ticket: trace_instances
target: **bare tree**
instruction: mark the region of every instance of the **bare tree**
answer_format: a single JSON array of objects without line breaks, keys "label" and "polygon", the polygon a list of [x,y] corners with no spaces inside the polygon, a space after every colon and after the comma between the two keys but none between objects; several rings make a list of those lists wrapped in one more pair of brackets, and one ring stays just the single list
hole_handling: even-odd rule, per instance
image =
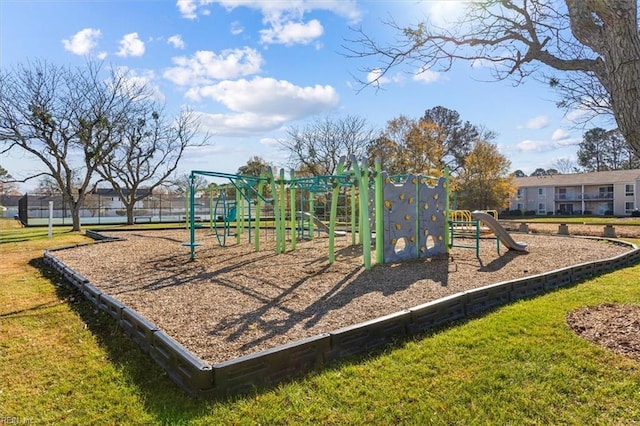
[{"label": "bare tree", "polygon": [[368,126],[365,118],[350,115],[336,120],[326,117],[313,121],[303,128],[291,127],[287,130],[288,139],[279,142],[284,149],[289,152],[291,165],[301,173],[311,175],[330,175],[336,172],[339,161],[342,156],[349,158],[353,155],[360,157],[366,153],[367,146],[372,138],[373,132]]},{"label": "bare tree", "polygon": [[101,64],[89,62],[85,67],[76,68],[57,66],[44,62],[35,62],[20,65],[10,70],[0,70],[0,142],[3,152],[16,149],[24,151],[39,160],[44,166],[45,171],[26,179],[48,176],[55,180],[70,208],[74,230],[80,230],[80,210],[86,196],[96,185],[94,178],[96,170],[110,155],[117,143],[113,138],[114,130],[123,126],[130,110],[140,101],[148,98],[152,94],[146,87],[132,84],[126,75],[112,69],[105,79]]},{"label": "bare tree", "polygon": [[559,158],[551,164],[556,169],[557,169],[560,174],[565,174],[578,173],[579,171],[578,167],[576,162],[569,158]]},{"label": "bare tree", "polygon": [[[114,131],[112,139],[118,142],[104,162],[101,162],[97,170],[100,176],[111,184],[125,206],[128,224],[134,224],[134,208],[136,203],[149,196],[156,188],[164,183],[176,169],[185,149],[191,145],[195,145],[194,138],[200,128],[195,116],[190,110],[184,110],[174,119],[169,119],[153,101],[139,102],[139,104],[124,121],[123,125]],[[210,135],[206,135],[198,144],[206,143]]]},{"label": "bare tree", "polygon": [[39,179],[35,192],[40,195],[50,196],[57,195],[61,195],[62,193],[56,180],[49,176],[44,176]]},{"label": "bare tree", "polygon": [[564,99],[559,106],[570,107],[579,106],[599,114],[608,113],[613,115],[626,141],[636,153],[640,154],[640,88],[637,83],[640,79],[640,37],[638,33],[638,0],[567,0],[563,2],[538,0],[503,0],[497,1],[468,2],[466,12],[448,28],[440,28],[425,20],[413,26],[402,27],[391,21],[387,24],[399,31],[401,37],[388,46],[379,43],[358,29],[359,39],[353,40],[345,47],[350,57],[378,57],[381,62],[380,66],[363,68],[367,72],[376,71],[376,79],[361,83],[378,85],[390,70],[401,65],[412,66],[418,73],[429,70],[448,71],[457,60],[489,64],[496,79],[512,78],[518,83],[527,77],[548,78],[547,72],[554,73],[548,83],[561,90]]},{"label": "bare tree", "polygon": [[[171,190],[170,193],[184,198],[190,189],[191,183],[190,174],[180,174],[182,175],[175,176],[166,182]],[[199,192],[208,189],[210,184],[206,178],[202,175],[196,175],[195,178],[194,184],[196,192]]]}]

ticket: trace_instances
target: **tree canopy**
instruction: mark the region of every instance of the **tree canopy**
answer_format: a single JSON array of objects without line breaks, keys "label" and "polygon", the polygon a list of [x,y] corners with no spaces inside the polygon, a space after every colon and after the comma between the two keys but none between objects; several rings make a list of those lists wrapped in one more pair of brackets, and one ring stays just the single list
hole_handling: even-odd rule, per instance
[{"label": "tree canopy", "polygon": [[508,205],[510,199],[516,191],[513,181],[513,176],[509,174],[510,161],[500,153],[495,145],[486,141],[478,140],[474,144],[472,149],[465,161],[465,167],[458,178],[461,189],[458,200],[459,208],[472,210],[479,209],[501,209]]},{"label": "tree canopy", "polygon": [[470,152],[474,142],[480,139],[491,140],[495,135],[468,121],[462,121],[458,112],[441,106],[437,106],[426,111],[420,119],[412,119],[403,115],[388,121],[387,125],[378,138],[374,139],[369,146],[368,151],[370,161],[377,156],[383,160],[383,168],[392,174],[416,173],[430,175],[438,175],[448,166],[454,175],[463,168],[465,159]]},{"label": "tree canopy", "polygon": [[512,78],[518,83],[530,76],[547,82],[558,90],[561,97],[559,106],[569,109],[577,108],[597,114],[612,114],[624,138],[636,153],[640,154],[640,87],[640,37],[638,33],[638,0],[574,0],[556,1],[534,0],[492,0],[466,3],[467,9],[449,26],[441,28],[425,19],[413,25],[400,26],[393,20],[386,23],[398,31],[398,37],[390,44],[384,44],[367,35],[362,29],[356,30],[359,37],[346,44],[347,55],[360,58],[374,57],[379,60],[375,66],[362,67],[365,73],[375,72],[376,78],[372,81],[360,81],[365,85],[378,85],[392,68],[408,65],[417,74],[428,70],[449,71],[456,61],[465,61],[488,67],[498,80]]},{"label": "tree canopy", "polygon": [[250,176],[259,176],[268,168],[272,166],[259,156],[254,156],[249,159],[245,165],[239,167],[237,172],[239,175]]},{"label": "tree canopy", "polygon": [[13,182],[13,177],[5,168],[0,165],[0,195],[4,195],[8,194],[15,189],[15,185]]},{"label": "tree canopy", "polygon": [[588,172],[612,170],[631,169],[640,167],[640,162],[635,154],[631,151],[619,132],[616,130],[607,130],[598,127],[585,132],[577,153],[578,160],[578,164]]}]

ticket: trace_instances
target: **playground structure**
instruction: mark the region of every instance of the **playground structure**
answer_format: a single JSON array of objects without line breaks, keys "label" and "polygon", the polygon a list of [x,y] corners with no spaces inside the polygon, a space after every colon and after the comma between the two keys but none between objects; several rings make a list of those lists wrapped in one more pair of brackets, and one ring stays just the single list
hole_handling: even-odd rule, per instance
[{"label": "playground structure", "polygon": [[[527,247],[515,242],[496,220],[497,212],[491,211],[480,216],[467,211],[449,211],[449,174],[447,168],[441,177],[414,175],[391,176],[381,170],[381,160],[376,158],[373,170],[369,170],[364,160],[360,163],[353,156],[347,169],[345,158],[340,159],[336,174],[296,178],[292,171],[288,180],[283,169],[276,177],[269,168],[259,176],[246,176],[206,171],[191,171],[187,223],[191,241],[182,245],[190,247],[190,259],[195,260],[196,247],[202,245],[195,240],[195,229],[200,226],[195,215],[196,201],[194,183],[197,175],[226,178],[235,190],[235,200],[229,201],[224,190],[215,200],[212,192],[210,198],[210,226],[222,247],[226,244],[226,237],[230,235],[231,223],[235,223],[235,236],[238,244],[242,233],[245,229],[256,251],[260,251],[260,228],[264,219],[262,213],[266,206],[271,207],[272,215],[269,220],[274,230],[276,254],[284,253],[288,247],[295,251],[297,238],[313,238],[315,230],[326,232],[329,240],[329,264],[335,261],[335,237],[351,234],[351,245],[361,244],[365,269],[371,268],[371,244],[375,243],[376,263],[380,264],[436,256],[448,253],[450,247],[475,248],[478,257],[480,235],[486,233],[495,234],[498,252],[500,241],[510,249],[523,250]],[[330,202],[329,225],[325,224],[314,215],[314,197],[318,194],[325,194]],[[337,211],[341,194],[345,204],[342,208],[350,211],[350,220],[345,223],[346,230],[337,230]],[[475,239],[475,245],[455,244],[455,237],[471,237]],[[346,209],[347,199],[351,208]]]}]

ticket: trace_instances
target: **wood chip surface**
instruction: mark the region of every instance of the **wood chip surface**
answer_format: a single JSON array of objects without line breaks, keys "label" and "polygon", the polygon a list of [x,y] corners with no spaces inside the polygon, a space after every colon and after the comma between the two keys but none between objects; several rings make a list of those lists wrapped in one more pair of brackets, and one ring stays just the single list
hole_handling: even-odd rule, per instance
[{"label": "wood chip surface", "polygon": [[275,254],[273,231],[265,231],[261,237],[261,250],[256,252],[244,235],[239,245],[233,237],[227,237],[227,246],[220,247],[212,230],[198,229],[196,240],[204,245],[197,248],[195,261],[189,261],[189,248],[181,244],[189,240],[188,230],[115,232],[103,234],[124,239],[116,242],[91,244],[53,253],[64,263],[82,275],[103,292],[113,296],[151,321],[204,361],[213,364],[372,319],[466,290],[502,281],[519,278],[585,262],[612,257],[628,251],[627,247],[593,239],[514,233],[515,240],[528,243],[528,253],[508,251],[503,248],[497,253],[495,239],[482,239],[480,260],[472,249],[453,248],[450,255],[395,264],[375,265],[368,271],[363,269],[362,246],[350,246],[350,236],[336,237],[336,263],[328,263],[328,238],[321,236],[311,241],[298,241],[294,252],[287,243],[287,253]]}]

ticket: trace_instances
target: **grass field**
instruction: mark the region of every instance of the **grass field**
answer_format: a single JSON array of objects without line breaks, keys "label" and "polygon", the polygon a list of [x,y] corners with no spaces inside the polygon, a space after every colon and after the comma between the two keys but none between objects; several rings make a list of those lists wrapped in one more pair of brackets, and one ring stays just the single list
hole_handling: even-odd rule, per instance
[{"label": "grass field", "polygon": [[146,355],[118,330],[113,321],[61,285],[60,277],[41,263],[43,249],[85,241],[85,236],[57,227],[52,241],[47,238],[47,228],[21,229],[14,220],[0,220],[0,419],[0,423],[27,422],[34,424],[242,424],[639,424],[640,420],[640,364],[577,337],[565,324],[565,314],[578,307],[607,302],[640,304],[640,266],[631,267],[529,300],[521,301],[419,338],[404,341],[366,357],[349,360],[271,389],[221,401],[198,401],[185,396]]}]

